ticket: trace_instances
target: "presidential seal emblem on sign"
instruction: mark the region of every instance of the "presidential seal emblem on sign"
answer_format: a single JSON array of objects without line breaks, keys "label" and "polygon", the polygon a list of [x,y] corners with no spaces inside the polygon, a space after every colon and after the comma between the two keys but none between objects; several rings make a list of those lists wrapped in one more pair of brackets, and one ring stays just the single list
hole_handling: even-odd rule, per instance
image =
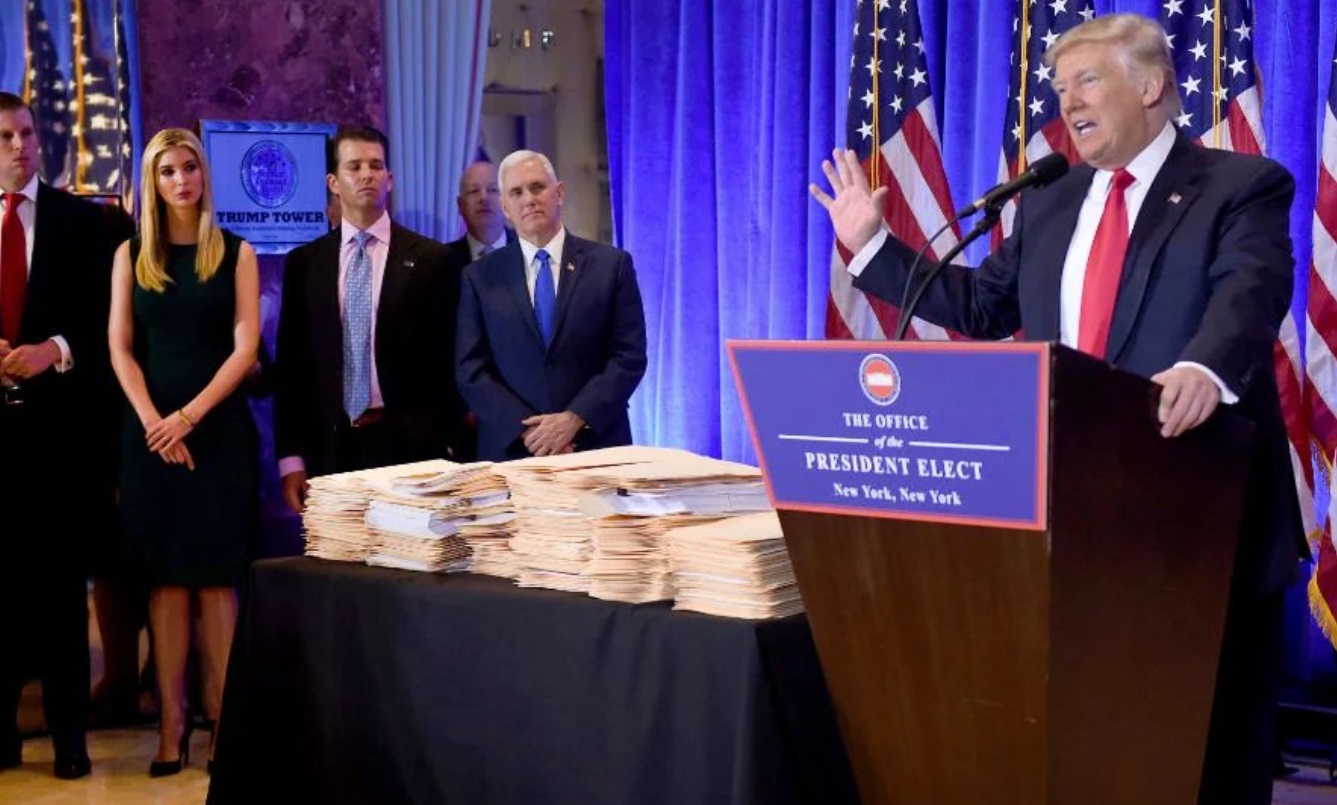
[{"label": "presidential seal emblem on sign", "polygon": [[274,140],[261,140],[254,143],[246,152],[241,161],[240,172],[244,191],[255,204],[268,209],[285,205],[294,195],[297,185],[297,162],[291,151],[283,144]]},{"label": "presidential seal emblem on sign", "polygon": [[901,390],[901,379],[897,367],[887,356],[875,353],[867,355],[862,361],[859,370],[859,381],[866,398],[880,406],[891,405],[897,398]]}]

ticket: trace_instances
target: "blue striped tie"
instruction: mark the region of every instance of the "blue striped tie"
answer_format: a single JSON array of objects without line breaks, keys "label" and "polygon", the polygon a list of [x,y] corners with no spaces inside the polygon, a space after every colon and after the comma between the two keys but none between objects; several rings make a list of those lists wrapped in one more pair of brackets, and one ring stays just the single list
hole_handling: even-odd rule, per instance
[{"label": "blue striped tie", "polygon": [[535,287],[534,302],[537,323],[545,345],[549,345],[552,339],[555,315],[555,289],[550,264],[550,254],[541,248],[536,255],[539,264]]},{"label": "blue striped tie", "polygon": [[343,400],[345,410],[351,420],[357,420],[370,404],[371,335],[373,272],[366,245],[373,237],[370,232],[362,231],[353,235],[356,248],[345,277],[343,320],[343,345],[344,349]]}]

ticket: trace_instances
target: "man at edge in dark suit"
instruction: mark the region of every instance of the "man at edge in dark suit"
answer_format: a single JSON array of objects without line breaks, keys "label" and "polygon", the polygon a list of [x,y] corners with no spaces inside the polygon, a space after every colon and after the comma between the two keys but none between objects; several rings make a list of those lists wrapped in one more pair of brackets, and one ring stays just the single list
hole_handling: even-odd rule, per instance
[{"label": "man at edge in dark suit", "polygon": [[394,180],[388,166],[388,142],[382,133],[369,127],[339,129],[329,143],[327,187],[341,199],[342,225],[327,235],[291,251],[286,259],[277,343],[275,398],[275,444],[284,497],[295,512],[304,506],[308,477],[433,458],[449,458],[461,425],[461,408],[452,373],[454,325],[459,290],[447,271],[445,247],[392,222],[386,208]]},{"label": "man at edge in dark suit", "polygon": [[644,314],[631,256],[622,250],[581,239],[566,231],[560,220],[564,189],[547,157],[532,151],[516,151],[503,160],[499,169],[503,209],[518,233],[519,240],[471,264],[462,279],[457,345],[457,381],[468,407],[479,416],[478,459],[496,461],[632,443],[627,404],[645,371],[646,354]]},{"label": "man at edge in dark suit", "polygon": [[[446,244],[450,274],[457,285],[465,268],[474,261],[515,241],[515,231],[505,226],[504,214],[501,206],[496,166],[492,162],[479,160],[469,165],[461,177],[457,199],[457,207],[466,227],[465,235]],[[471,411],[465,414],[467,426],[457,447],[457,460],[464,462],[473,460],[476,454],[477,418]]]},{"label": "man at edge in dark suit", "polygon": [[108,358],[111,257],[125,235],[98,206],[37,181],[38,145],[32,111],[18,96],[0,92],[0,187],[4,192],[0,232],[0,448],[8,459],[1,488],[7,505],[0,520],[5,556],[0,563],[0,770],[21,765],[22,753],[16,718],[21,688],[33,674],[42,680],[44,713],[53,739],[56,777],[72,780],[88,774],[91,767],[84,740],[89,707],[90,665],[88,636],[87,581],[94,540],[108,540],[113,528],[118,400]]},{"label": "man at edge in dark suit", "polygon": [[[1158,413],[1164,437],[1175,437],[1203,423],[1222,402],[1255,421],[1259,444],[1234,573],[1199,800],[1202,804],[1271,802],[1283,591],[1300,557],[1307,555],[1272,366],[1272,346],[1291,299],[1293,260],[1287,222],[1295,186],[1286,170],[1270,160],[1197,147],[1175,131],[1180,104],[1165,33],[1156,23],[1135,14],[1101,16],[1068,31],[1046,54],[1068,132],[1084,162],[1052,185],[1023,195],[1012,235],[975,271],[950,266],[925,296],[917,315],[978,338],[998,339],[1021,331],[1027,339],[1061,341],[1162,385]],[[835,196],[810,188],[831,216],[838,239],[856,255],[849,266],[857,287],[888,300],[899,300],[913,252],[882,230],[880,209],[885,189],[870,193],[853,153],[837,151],[824,167]]]}]

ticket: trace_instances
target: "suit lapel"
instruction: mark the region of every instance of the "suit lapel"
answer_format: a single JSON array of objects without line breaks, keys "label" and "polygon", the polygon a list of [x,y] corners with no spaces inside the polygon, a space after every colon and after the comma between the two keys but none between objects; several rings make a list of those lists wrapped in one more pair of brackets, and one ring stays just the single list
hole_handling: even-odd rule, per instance
[{"label": "suit lapel", "polygon": [[64,209],[63,191],[56,190],[39,181],[37,185],[37,204],[33,230],[33,239],[24,307],[20,320],[19,339],[25,343],[46,339],[45,335],[32,329],[57,326],[50,316],[51,308],[48,302],[48,287],[59,287],[61,274],[67,267],[60,265],[60,245],[57,240],[69,225]]},{"label": "suit lapel", "polygon": [[314,331],[318,333],[327,333],[331,336],[324,340],[324,354],[319,357],[331,366],[343,366],[342,340],[343,330],[339,299],[339,280],[341,249],[340,230],[336,229],[316,244],[312,258],[310,286],[313,297],[312,311],[320,320]]},{"label": "suit lapel", "polygon": [[564,322],[577,286],[588,272],[584,268],[586,253],[584,242],[567,231],[559,272],[560,278],[556,303],[556,311],[552,341],[555,345],[561,335]]},{"label": "suit lapel", "polygon": [[529,295],[524,256],[518,241],[506,246],[506,257],[503,269],[504,273],[503,281],[517,309],[518,317],[532,337],[537,347],[543,352],[543,340],[538,329],[533,303]]},{"label": "suit lapel", "polygon": [[[1042,314],[1038,331],[1024,333],[1028,340],[1057,341],[1061,336],[1060,324],[1062,275],[1070,242],[1076,229],[1083,200],[1089,189],[1094,170],[1083,164],[1073,168],[1073,177],[1062,186],[1055,211],[1032,211],[1046,213],[1034,216],[1040,220],[1026,222],[1025,240],[1034,246],[1028,251],[1023,251],[1023,272],[1030,265],[1039,274],[1035,286],[1040,297],[1036,310]],[[1063,248],[1054,248],[1049,244],[1064,244]],[[1024,206],[1022,216],[1027,215]]]},{"label": "suit lapel", "polygon": [[[30,261],[28,282],[30,295],[33,286],[44,280],[42,268],[47,260],[46,255],[53,252],[54,240],[62,227],[59,225],[60,213],[58,206],[61,199],[53,197],[59,192],[38,181],[36,215],[34,219],[34,241]],[[53,225],[43,226],[43,216],[58,223]]]},{"label": "suit lapel", "polygon": [[416,269],[416,237],[408,230],[392,223],[381,289],[377,304],[376,327],[373,343],[373,350],[376,354],[378,368],[384,364],[379,353],[382,328],[395,321],[396,313],[400,306],[400,301],[409,285],[412,274]]},{"label": "suit lapel", "polygon": [[1119,355],[1130,336],[1142,305],[1156,259],[1171,234],[1198,194],[1196,185],[1198,176],[1197,163],[1192,154],[1193,145],[1180,136],[1148,191],[1131,234],[1112,319],[1105,357],[1112,361]]}]

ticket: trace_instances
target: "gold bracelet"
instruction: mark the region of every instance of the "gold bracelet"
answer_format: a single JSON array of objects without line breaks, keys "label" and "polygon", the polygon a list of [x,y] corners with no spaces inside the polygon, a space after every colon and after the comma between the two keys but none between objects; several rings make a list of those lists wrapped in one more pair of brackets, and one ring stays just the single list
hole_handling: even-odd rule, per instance
[{"label": "gold bracelet", "polygon": [[180,418],[183,421],[190,427],[193,429],[196,425],[194,421],[193,421],[186,415],[182,409],[178,409],[177,414]]}]

